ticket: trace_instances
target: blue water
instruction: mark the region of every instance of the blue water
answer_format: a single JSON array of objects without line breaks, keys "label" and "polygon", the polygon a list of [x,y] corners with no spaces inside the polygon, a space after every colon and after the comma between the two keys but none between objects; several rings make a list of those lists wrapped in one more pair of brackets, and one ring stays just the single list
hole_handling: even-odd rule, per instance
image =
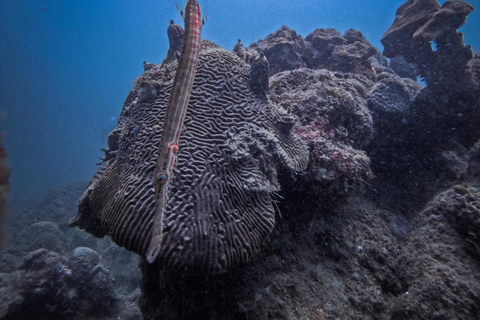
[{"label": "blue water", "polygon": [[[95,164],[103,154],[100,149],[106,147],[106,136],[114,127],[123,102],[132,86],[132,81],[143,72],[143,61],[161,63],[168,49],[166,29],[171,19],[184,26],[173,0],[95,0],[69,1],[35,0],[0,0],[0,103],[2,122],[0,131],[4,133],[4,141],[13,173],[11,177],[12,198],[23,198],[60,184],[81,179],[89,179],[96,170]],[[209,16],[201,36],[231,50],[239,38],[247,45],[286,25],[305,36],[317,28],[335,28],[342,33],[350,27],[362,31],[369,41],[381,50],[380,38],[394,20],[396,9],[406,1],[398,0],[383,1],[334,0],[263,0],[221,1],[199,0],[202,12]],[[461,29],[465,34],[465,42],[480,49],[480,0],[470,0],[469,3],[479,8],[469,16],[466,26]]]}]

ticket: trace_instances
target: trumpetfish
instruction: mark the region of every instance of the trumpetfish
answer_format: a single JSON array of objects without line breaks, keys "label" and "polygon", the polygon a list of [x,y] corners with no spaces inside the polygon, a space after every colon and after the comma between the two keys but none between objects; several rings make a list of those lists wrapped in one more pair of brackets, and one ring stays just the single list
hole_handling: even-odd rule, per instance
[{"label": "trumpetfish", "polygon": [[188,0],[186,4],[183,16],[185,25],[185,29],[183,45],[166,110],[163,133],[160,140],[158,157],[157,158],[155,172],[155,208],[152,235],[146,257],[148,262],[154,262],[160,251],[164,235],[166,206],[168,202],[168,193],[173,176],[177,160],[178,144],[179,138],[183,125],[190,97],[197,66],[197,62],[199,54],[200,42],[202,25],[199,7],[197,0]]}]

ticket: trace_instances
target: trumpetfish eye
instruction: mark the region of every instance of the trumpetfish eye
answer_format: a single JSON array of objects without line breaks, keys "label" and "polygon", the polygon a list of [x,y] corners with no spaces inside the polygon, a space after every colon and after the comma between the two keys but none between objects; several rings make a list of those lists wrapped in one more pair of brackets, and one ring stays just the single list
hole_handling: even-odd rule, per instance
[{"label": "trumpetfish eye", "polygon": [[158,177],[158,179],[160,184],[161,184],[165,183],[167,178],[166,175],[162,174]]}]

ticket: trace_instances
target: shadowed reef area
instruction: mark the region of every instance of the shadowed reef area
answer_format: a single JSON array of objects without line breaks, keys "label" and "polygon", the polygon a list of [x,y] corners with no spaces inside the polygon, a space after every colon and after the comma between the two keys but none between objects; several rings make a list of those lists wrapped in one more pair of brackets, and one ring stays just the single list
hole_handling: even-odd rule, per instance
[{"label": "shadowed reef area", "polygon": [[382,37],[383,53],[374,48],[360,31],[351,29],[342,34],[333,29],[316,29],[305,37],[285,26],[248,47],[239,40],[231,52],[203,39],[198,69],[179,147],[178,170],[170,192],[165,243],[157,263],[150,264],[144,259],[145,245],[151,231],[153,187],[152,178],[161,126],[184,30],[176,24],[169,25],[170,50],[162,65],[144,63],[145,73],[138,78],[124,104],[117,128],[109,135],[104,159],[90,182],[84,181],[58,188],[31,202],[9,203],[9,241],[0,256],[0,318],[5,319],[371,319],[480,319],[480,104],[480,56],[463,43],[463,35],[457,31],[474,8],[463,1],[410,0],[399,7],[395,21]]}]

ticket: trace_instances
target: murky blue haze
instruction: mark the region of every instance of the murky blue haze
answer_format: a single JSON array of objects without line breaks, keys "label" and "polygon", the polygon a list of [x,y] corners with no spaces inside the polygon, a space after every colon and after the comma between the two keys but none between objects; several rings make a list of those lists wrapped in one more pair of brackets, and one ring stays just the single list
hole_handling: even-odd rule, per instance
[{"label": "murky blue haze", "polygon": [[[160,64],[169,48],[166,29],[171,19],[183,26],[180,16],[175,7],[176,1],[146,0],[84,0],[80,1],[26,0],[1,0],[0,5],[0,103],[2,122],[1,126],[11,168],[12,198],[23,198],[60,184],[81,179],[89,179],[96,170],[95,164],[103,154],[99,149],[106,146],[106,136],[115,127],[118,114],[135,78],[141,75],[144,61]],[[369,41],[381,50],[380,38],[394,20],[396,10],[405,0],[378,1],[340,0],[303,0],[227,1],[199,0],[202,12],[209,16],[203,31],[203,38],[213,41],[227,49],[232,49],[238,38],[246,45],[268,35],[284,25],[294,29],[304,37],[317,28],[335,28],[342,33],[350,27],[362,31]],[[469,16],[466,26],[461,29],[465,34],[465,42],[477,50],[480,46],[480,8],[480,0],[470,0],[477,10]]]}]

